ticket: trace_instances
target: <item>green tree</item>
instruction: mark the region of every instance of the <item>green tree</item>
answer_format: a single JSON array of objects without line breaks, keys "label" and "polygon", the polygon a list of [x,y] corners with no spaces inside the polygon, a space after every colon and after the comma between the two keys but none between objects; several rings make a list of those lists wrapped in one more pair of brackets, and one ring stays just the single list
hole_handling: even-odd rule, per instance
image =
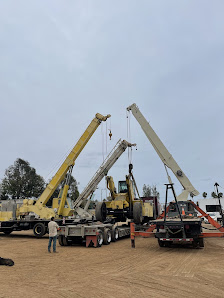
[{"label": "green tree", "polygon": [[35,168],[31,167],[28,161],[18,158],[14,163],[14,165],[9,166],[9,168],[5,170],[5,175],[2,181],[1,186],[1,199],[18,199],[35,198],[39,197],[45,188],[45,184],[44,180],[41,176],[36,174]]},{"label": "green tree", "polygon": [[158,191],[157,190],[155,185],[151,186],[144,184],[143,187],[143,197],[157,196],[158,199],[160,195]]},{"label": "green tree", "polygon": [[74,201],[78,198],[79,194],[78,187],[76,179],[72,176],[71,177],[71,181],[69,189],[69,197],[72,198],[70,199]]},{"label": "green tree", "polygon": [[[79,194],[77,183],[76,179],[72,176],[71,177],[70,184],[67,197],[68,196],[73,201],[74,201],[78,198]],[[57,198],[63,186],[63,182],[61,182],[54,192],[50,199],[49,200],[46,205],[51,207],[53,198]]]}]

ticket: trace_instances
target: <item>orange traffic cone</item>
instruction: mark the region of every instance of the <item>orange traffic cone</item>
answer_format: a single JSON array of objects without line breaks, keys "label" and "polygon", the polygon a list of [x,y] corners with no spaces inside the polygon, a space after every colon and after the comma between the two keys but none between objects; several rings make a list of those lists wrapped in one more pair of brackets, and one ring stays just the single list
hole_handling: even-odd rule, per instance
[{"label": "orange traffic cone", "polygon": [[182,208],[182,215],[185,215],[185,211],[183,207]]}]

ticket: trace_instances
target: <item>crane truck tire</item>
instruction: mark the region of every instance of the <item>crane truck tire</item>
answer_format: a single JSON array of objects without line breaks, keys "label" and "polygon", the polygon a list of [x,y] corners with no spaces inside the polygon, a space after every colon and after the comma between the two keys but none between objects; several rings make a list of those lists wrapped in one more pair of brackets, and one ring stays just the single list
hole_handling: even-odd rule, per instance
[{"label": "crane truck tire", "polygon": [[103,234],[103,244],[107,245],[110,244],[111,240],[111,230],[107,228],[105,228]]},{"label": "crane truck tire", "polygon": [[170,249],[171,245],[172,247],[173,241],[164,241],[164,245],[165,247],[169,247]]},{"label": "crane truck tire", "polygon": [[118,240],[119,236],[118,228],[117,227],[113,227],[111,233],[111,241],[114,242]]},{"label": "crane truck tire", "polygon": [[33,232],[36,237],[39,238],[40,238],[45,235],[46,231],[46,228],[44,224],[42,223],[36,223],[33,228]]},{"label": "crane truck tire", "polygon": [[104,222],[106,219],[107,212],[106,205],[104,202],[98,202],[96,205],[95,212],[95,216],[97,221],[99,221]]},{"label": "crane truck tire", "polygon": [[202,238],[198,238],[200,239],[194,239],[192,243],[193,247],[193,248],[197,248],[204,247],[204,239]]},{"label": "crane truck tire", "polygon": [[159,239],[158,238],[158,243],[160,247],[164,247],[165,246],[165,242],[164,244],[165,241],[163,241]]},{"label": "crane truck tire", "polygon": [[61,246],[64,246],[63,241],[63,236],[61,235],[58,236],[58,241]]},{"label": "crane truck tire", "polygon": [[104,240],[102,231],[100,230],[96,231],[98,232],[97,239],[97,247],[101,247],[103,243]]},{"label": "crane truck tire", "polygon": [[199,247],[203,248],[204,246],[204,238],[199,238]]},{"label": "crane truck tire", "polygon": [[133,217],[134,223],[139,224],[141,224],[143,220],[142,211],[142,206],[140,202],[136,202],[135,204],[134,202],[133,209]]}]

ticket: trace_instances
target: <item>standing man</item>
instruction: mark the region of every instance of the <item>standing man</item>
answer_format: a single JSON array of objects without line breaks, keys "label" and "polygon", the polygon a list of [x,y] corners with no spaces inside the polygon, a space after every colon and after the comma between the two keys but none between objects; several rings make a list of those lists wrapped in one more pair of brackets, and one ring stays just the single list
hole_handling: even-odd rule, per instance
[{"label": "standing man", "polygon": [[51,244],[53,240],[53,252],[56,253],[56,246],[57,236],[57,232],[59,229],[59,228],[58,224],[54,221],[54,217],[52,217],[50,222],[48,223],[49,237],[48,252],[51,253]]}]

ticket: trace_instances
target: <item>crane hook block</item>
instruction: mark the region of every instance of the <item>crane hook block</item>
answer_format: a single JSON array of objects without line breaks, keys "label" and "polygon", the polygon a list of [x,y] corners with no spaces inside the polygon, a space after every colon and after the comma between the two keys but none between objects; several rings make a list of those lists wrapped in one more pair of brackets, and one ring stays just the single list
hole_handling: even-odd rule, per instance
[{"label": "crane hook block", "polygon": [[109,134],[110,139],[111,141],[112,134],[111,130],[108,131],[110,131]]}]

